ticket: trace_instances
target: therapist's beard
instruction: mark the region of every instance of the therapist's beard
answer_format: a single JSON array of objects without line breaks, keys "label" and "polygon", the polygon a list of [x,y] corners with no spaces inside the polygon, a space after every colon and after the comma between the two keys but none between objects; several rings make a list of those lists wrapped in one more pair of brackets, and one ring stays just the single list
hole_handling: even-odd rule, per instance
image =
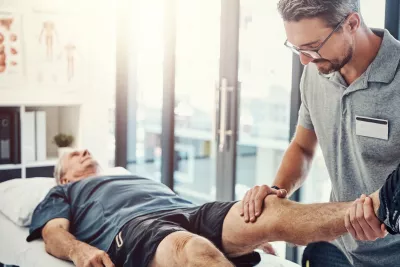
[{"label": "therapist's beard", "polygon": [[318,69],[319,72],[326,75],[334,72],[339,71],[347,64],[350,62],[353,56],[353,51],[352,47],[349,47],[345,56],[344,55],[344,59],[340,61],[336,59],[336,60],[318,59],[313,60],[313,63],[317,64],[320,63],[325,63],[323,67],[322,65],[321,67],[317,65]]}]

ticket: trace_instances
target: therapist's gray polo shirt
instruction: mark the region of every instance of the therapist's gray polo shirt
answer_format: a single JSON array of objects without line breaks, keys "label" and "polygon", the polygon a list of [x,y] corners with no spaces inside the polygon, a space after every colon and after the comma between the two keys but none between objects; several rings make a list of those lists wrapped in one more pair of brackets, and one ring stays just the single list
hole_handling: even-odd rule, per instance
[{"label": "therapist's gray polo shirt", "polygon": [[[349,86],[338,71],[327,77],[319,73],[314,63],[305,67],[301,83],[301,91],[302,103],[299,114],[299,125],[315,131],[323,153],[332,184],[331,201],[353,201],[363,193],[369,194],[379,189],[384,183],[386,178],[397,166],[400,162],[400,74],[399,70],[400,52],[400,43],[385,30],[374,30],[375,34],[384,37],[378,54],[365,73]],[[356,241],[348,233],[335,241],[355,266],[400,266],[400,236],[389,235],[385,238],[372,242]],[[356,120],[356,116],[367,117]]]}]

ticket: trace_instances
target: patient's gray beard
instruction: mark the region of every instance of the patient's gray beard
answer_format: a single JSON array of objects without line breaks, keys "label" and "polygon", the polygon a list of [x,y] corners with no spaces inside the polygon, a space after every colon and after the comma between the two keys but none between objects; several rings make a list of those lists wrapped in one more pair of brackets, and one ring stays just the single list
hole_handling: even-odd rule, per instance
[{"label": "patient's gray beard", "polygon": [[93,161],[93,163],[92,164],[87,166],[80,176],[83,178],[91,177],[99,175],[103,172],[103,170],[100,165],[99,165],[97,161]]},{"label": "patient's gray beard", "polygon": [[103,171],[103,170],[97,161],[95,161],[93,165],[89,166],[94,169],[94,175],[100,175]]},{"label": "patient's gray beard", "polygon": [[101,174],[103,172],[103,168],[98,164],[97,163],[96,170],[96,174]]}]

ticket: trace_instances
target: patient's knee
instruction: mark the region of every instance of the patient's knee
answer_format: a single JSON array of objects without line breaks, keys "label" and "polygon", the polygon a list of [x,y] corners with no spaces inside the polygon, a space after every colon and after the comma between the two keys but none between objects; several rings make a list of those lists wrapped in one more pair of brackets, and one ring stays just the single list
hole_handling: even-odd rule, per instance
[{"label": "patient's knee", "polygon": [[281,230],[284,230],[284,225],[282,221],[283,218],[284,220],[285,214],[287,210],[288,200],[280,198],[274,195],[270,195],[265,198],[264,203],[264,209],[261,218],[265,224],[266,228],[265,229],[268,233],[271,238],[273,234],[279,235]]},{"label": "patient's knee", "polygon": [[270,217],[274,217],[278,216],[280,211],[281,211],[283,204],[283,199],[278,198],[276,195],[268,195],[264,200],[264,209],[263,214],[264,212],[266,216]]},{"label": "patient's knee", "polygon": [[177,251],[184,252],[184,254],[192,256],[189,258],[198,257],[208,257],[221,256],[222,254],[211,242],[204,238],[199,236],[194,235],[190,237],[189,237],[177,242],[176,247]]}]

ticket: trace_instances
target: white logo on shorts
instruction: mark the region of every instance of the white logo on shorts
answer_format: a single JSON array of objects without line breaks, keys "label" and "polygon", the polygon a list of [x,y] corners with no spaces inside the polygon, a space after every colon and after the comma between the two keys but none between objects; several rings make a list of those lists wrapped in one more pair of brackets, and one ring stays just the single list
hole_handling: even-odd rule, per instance
[{"label": "white logo on shorts", "polygon": [[116,241],[118,248],[122,247],[123,243],[122,236],[122,232],[121,232],[116,236],[115,240],[116,238]]}]

